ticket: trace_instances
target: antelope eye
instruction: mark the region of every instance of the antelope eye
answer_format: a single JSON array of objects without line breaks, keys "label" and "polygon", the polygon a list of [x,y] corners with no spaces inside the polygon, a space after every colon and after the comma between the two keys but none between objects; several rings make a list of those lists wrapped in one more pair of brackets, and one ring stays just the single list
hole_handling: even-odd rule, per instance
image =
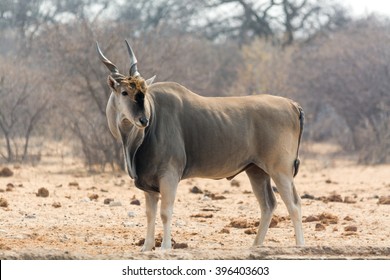
[{"label": "antelope eye", "polygon": [[125,91],[123,91],[121,92],[122,96],[127,96],[129,94]]},{"label": "antelope eye", "polygon": [[136,87],[135,83],[132,82],[129,84],[132,89],[135,89]]}]

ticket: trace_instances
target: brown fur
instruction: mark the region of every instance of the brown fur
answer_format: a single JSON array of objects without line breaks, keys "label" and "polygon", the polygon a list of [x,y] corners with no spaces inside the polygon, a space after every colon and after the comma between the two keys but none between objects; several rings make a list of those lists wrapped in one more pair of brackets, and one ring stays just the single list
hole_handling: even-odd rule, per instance
[{"label": "brown fur", "polygon": [[[127,88],[131,89],[133,91],[140,91],[145,94],[147,90],[147,86],[146,82],[142,77],[138,76],[134,77],[128,76],[121,80],[120,83]],[[135,87],[135,88],[132,87],[132,83]]]}]

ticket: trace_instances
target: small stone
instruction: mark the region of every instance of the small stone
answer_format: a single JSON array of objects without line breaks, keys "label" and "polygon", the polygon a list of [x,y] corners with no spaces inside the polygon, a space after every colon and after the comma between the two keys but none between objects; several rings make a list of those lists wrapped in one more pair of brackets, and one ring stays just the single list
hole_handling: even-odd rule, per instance
[{"label": "small stone", "polygon": [[59,202],[53,202],[52,207],[57,208],[63,207],[62,206],[60,202]]},{"label": "small stone", "polygon": [[346,226],[344,229],[345,231],[350,232],[357,232],[357,226],[351,225],[350,226]]},{"label": "small stone", "polygon": [[244,233],[249,235],[256,234],[256,232],[257,234],[256,229],[250,228],[252,229],[246,229],[244,232]]},{"label": "small stone", "polygon": [[212,200],[222,200],[226,199],[226,197],[222,195],[214,195],[214,193],[211,197]]},{"label": "small stone", "polygon": [[134,244],[137,246],[143,246],[145,242],[145,239],[143,238],[141,239]]},{"label": "small stone", "polygon": [[357,202],[355,199],[349,196],[346,196],[344,199],[344,203],[351,204],[353,204]]},{"label": "small stone", "polygon": [[269,228],[273,228],[276,227],[279,221],[278,217],[273,216],[270,223]]},{"label": "small stone", "polygon": [[119,201],[111,201],[109,204],[110,207],[115,207],[122,206],[122,203]]},{"label": "small stone", "polygon": [[320,220],[318,216],[315,216],[311,215],[307,217],[303,222],[316,222]]},{"label": "small stone", "polygon": [[43,188],[38,189],[38,193],[35,195],[38,197],[47,197],[49,196],[49,192],[46,188],[42,187]]},{"label": "small stone", "polygon": [[326,180],[325,181],[326,184],[331,184],[333,182],[329,179],[328,179]]},{"label": "small stone", "polygon": [[324,231],[326,229],[324,225],[320,223],[317,223],[315,226],[315,231]]},{"label": "small stone", "polygon": [[69,181],[68,186],[76,187],[79,187],[79,183],[74,181],[75,182],[70,182]]},{"label": "small stone", "polygon": [[140,206],[141,205],[140,200],[136,199],[134,199],[129,203],[132,205],[136,205]]},{"label": "small stone", "polygon": [[203,194],[203,192],[199,187],[195,186],[189,190],[191,191],[189,192],[196,194]]},{"label": "small stone", "polygon": [[198,218],[212,218],[213,216],[213,214],[210,214],[201,213],[197,214],[194,214],[189,217]]},{"label": "small stone", "polygon": [[324,224],[337,224],[338,222],[338,217],[332,214],[328,213],[323,213],[319,215],[319,220]]},{"label": "small stone", "polygon": [[113,201],[115,200],[111,198],[107,198],[105,199],[104,200],[104,204],[108,205]]},{"label": "small stone", "polygon": [[343,202],[343,200],[341,196],[341,195],[334,193],[335,194],[330,194],[332,195],[328,196],[328,201],[333,202]]},{"label": "small stone", "polygon": [[89,197],[88,198],[92,201],[93,200],[97,201],[97,200],[99,196],[98,194],[91,194],[87,196]]},{"label": "small stone", "polygon": [[87,197],[85,197],[81,199],[80,202],[87,203],[89,203],[91,200]]},{"label": "small stone", "polygon": [[25,218],[30,219],[35,219],[36,218],[36,214],[25,214]]},{"label": "small stone", "polygon": [[128,217],[132,218],[136,216],[135,212],[131,211],[130,211],[126,214],[128,214]]},{"label": "small stone", "polygon": [[4,198],[1,197],[0,200],[0,207],[6,207],[4,208],[8,207],[8,201]]},{"label": "small stone", "polygon": [[305,193],[305,194],[301,196],[301,199],[309,199],[314,200],[315,198],[315,196]]},{"label": "small stone", "polygon": [[234,179],[233,180],[232,179],[230,183],[232,187],[240,187],[240,182],[238,180]]},{"label": "small stone", "polygon": [[188,248],[188,244],[186,243],[174,243],[173,245],[173,249],[183,249]]},{"label": "small stone", "polygon": [[4,167],[4,168],[0,170],[0,177],[10,177],[14,175],[13,171],[9,168],[8,167]]},{"label": "small stone", "polygon": [[182,220],[178,220],[175,222],[175,226],[178,227],[182,227],[186,226],[186,222]]},{"label": "small stone", "polygon": [[379,196],[378,204],[388,204],[386,205],[390,204],[390,196],[381,196],[380,198]]},{"label": "small stone", "polygon": [[122,225],[125,227],[135,227],[136,225],[136,223],[128,221],[124,221],[123,223],[122,221]]},{"label": "small stone", "polygon": [[344,220],[347,221],[354,221],[354,219],[352,217],[348,216],[344,217]]},{"label": "small stone", "polygon": [[107,193],[109,191],[107,189],[101,188],[100,191],[103,192]]},{"label": "small stone", "polygon": [[218,233],[225,234],[230,234],[230,230],[226,228],[224,228]]}]

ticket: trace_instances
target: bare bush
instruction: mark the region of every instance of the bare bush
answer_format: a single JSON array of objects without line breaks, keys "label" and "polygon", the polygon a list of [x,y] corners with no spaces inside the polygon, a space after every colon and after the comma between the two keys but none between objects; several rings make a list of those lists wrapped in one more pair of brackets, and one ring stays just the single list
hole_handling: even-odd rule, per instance
[{"label": "bare bush", "polygon": [[[350,133],[350,137],[345,137],[341,130],[338,141],[346,151],[358,151],[362,162],[369,163],[390,162],[389,155],[390,147],[388,139],[389,132],[388,125],[390,118],[389,112],[390,106],[390,47],[389,24],[373,19],[367,19],[356,23],[327,37],[319,39],[312,43],[302,47],[295,57],[294,64],[297,70],[292,73],[295,87],[302,89],[308,103],[319,111],[323,104],[328,104],[334,109],[335,115],[345,123]],[[337,118],[335,122],[340,122]]]},{"label": "bare bush", "polygon": [[47,93],[50,89],[42,73],[32,71],[27,67],[28,63],[19,61],[15,58],[8,59],[0,57],[0,133],[5,137],[1,137],[0,148],[0,154],[2,158],[9,162],[16,161],[24,161],[32,157],[29,153],[29,147],[31,138],[35,134],[36,136],[48,110],[51,99],[47,97]]}]

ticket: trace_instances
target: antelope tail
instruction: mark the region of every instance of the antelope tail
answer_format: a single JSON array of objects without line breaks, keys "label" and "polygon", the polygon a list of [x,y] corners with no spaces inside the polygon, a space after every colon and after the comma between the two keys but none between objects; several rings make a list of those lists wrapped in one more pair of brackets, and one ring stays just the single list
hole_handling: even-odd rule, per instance
[{"label": "antelope tail", "polygon": [[298,141],[297,154],[296,158],[294,162],[294,171],[293,176],[295,177],[298,173],[300,164],[299,153],[299,149],[302,135],[303,131],[304,123],[304,112],[302,108],[298,105],[299,114],[300,126],[300,131]]}]

